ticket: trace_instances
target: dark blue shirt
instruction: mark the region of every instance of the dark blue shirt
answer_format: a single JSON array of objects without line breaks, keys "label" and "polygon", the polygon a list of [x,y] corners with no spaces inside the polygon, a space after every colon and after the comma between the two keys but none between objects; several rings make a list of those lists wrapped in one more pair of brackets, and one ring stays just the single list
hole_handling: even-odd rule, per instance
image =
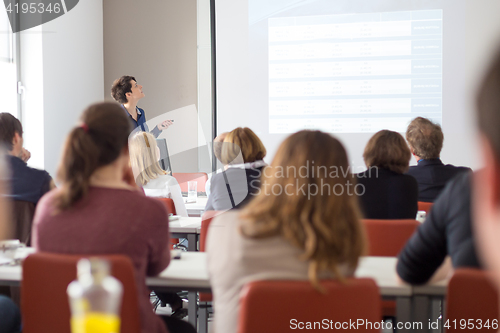
[{"label": "dark blue shirt", "polygon": [[36,204],[43,195],[50,190],[50,184],[52,179],[46,171],[28,167],[26,163],[19,158],[11,155],[7,155],[6,159],[10,169],[11,175],[10,179],[8,179],[10,187],[10,195],[6,195],[14,200],[27,201]]},{"label": "dark blue shirt", "polygon": [[464,172],[470,172],[472,169],[465,167],[457,167],[449,164],[447,165],[443,164],[441,160],[439,158],[435,159],[420,159],[417,166],[411,166],[406,174],[414,177],[417,181],[419,189],[419,201],[430,202],[434,202],[435,200],[445,187],[448,182],[458,174]]},{"label": "dark blue shirt", "polygon": [[[123,105],[122,106],[126,113],[126,114],[129,118],[133,127],[133,131],[140,131],[149,132],[149,130],[148,126],[146,122],[146,118],[144,110],[138,107],[136,107],[137,115],[137,121],[133,118]],[[155,127],[150,133],[156,137],[158,137],[161,132],[161,131],[156,125]]]}]

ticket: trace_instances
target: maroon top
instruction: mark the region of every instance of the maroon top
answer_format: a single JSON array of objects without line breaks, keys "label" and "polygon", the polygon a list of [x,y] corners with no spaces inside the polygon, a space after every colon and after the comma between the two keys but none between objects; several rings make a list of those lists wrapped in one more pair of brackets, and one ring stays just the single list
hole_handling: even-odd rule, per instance
[{"label": "maroon top", "polygon": [[162,202],[146,197],[132,190],[91,187],[86,198],[78,202],[70,209],[54,215],[53,201],[58,189],[54,190],[45,195],[38,203],[33,221],[32,244],[38,251],[69,254],[123,254],[129,256],[134,264],[143,333],[166,333],[167,329],[160,318],[154,314],[149,298],[149,291],[145,283],[145,276],[156,276],[167,267],[170,261],[168,218],[167,210]]}]

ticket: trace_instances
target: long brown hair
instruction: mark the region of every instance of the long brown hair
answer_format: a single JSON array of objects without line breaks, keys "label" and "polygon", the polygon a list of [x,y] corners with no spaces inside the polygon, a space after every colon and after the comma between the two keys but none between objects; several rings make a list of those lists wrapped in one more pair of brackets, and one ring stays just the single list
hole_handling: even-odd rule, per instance
[{"label": "long brown hair", "polygon": [[83,112],[80,119],[82,124],[72,129],[66,140],[62,157],[57,174],[58,180],[63,184],[56,198],[56,207],[60,210],[68,209],[76,202],[87,195],[89,184],[89,180],[94,171],[100,167],[110,164],[117,159],[124,148],[128,148],[128,137],[131,130],[131,124],[123,109],[119,104],[112,102],[104,102],[91,105]]},{"label": "long brown hair", "polygon": [[[333,272],[338,279],[344,279],[338,267],[342,263],[352,268],[356,267],[360,256],[365,252],[365,236],[360,220],[357,196],[348,194],[350,184],[353,192],[354,179],[349,169],[346,151],[340,142],[329,134],[318,131],[301,131],[288,137],[280,146],[270,166],[264,170],[261,180],[261,192],[241,211],[241,216],[244,220],[241,230],[244,236],[255,239],[280,236],[304,251],[300,258],[309,262],[309,277],[313,285],[321,290],[318,281],[318,272]],[[313,195],[311,190],[314,184],[320,192]],[[329,193],[324,193],[325,188]]]}]

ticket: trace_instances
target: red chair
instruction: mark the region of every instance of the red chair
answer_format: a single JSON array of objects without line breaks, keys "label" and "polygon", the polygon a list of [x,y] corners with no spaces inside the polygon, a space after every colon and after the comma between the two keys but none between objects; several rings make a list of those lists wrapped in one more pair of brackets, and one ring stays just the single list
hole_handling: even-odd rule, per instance
[{"label": "red chair", "polygon": [[[200,332],[206,332],[208,327],[208,319],[209,315],[208,312],[211,305],[207,303],[213,301],[212,293],[200,292],[199,295],[199,303],[200,301],[199,314]],[[199,247],[201,252],[204,252],[206,247],[206,240],[209,227],[214,217],[218,216],[220,214],[224,211],[206,211],[202,216],[202,221],[200,234]]]},{"label": "red chair", "polygon": [[420,224],[420,222],[413,220],[378,220],[364,219],[363,222],[367,234],[369,247],[368,256],[389,256],[393,257],[397,256],[412,235]]},{"label": "red chair", "polygon": [[[463,332],[464,330],[460,324],[464,322],[469,326],[469,319],[473,319],[472,322],[474,327],[468,331],[486,331],[490,332],[499,330],[491,327],[493,321],[499,324],[499,315],[498,292],[495,286],[491,283],[487,272],[476,269],[459,269],[455,272],[448,285],[447,296],[447,314],[445,318],[445,324],[448,323],[450,327],[445,331],[450,332]],[[489,325],[489,329],[484,327],[488,320]],[[483,327],[478,327],[480,321]],[[456,324],[452,321],[456,320]]]},{"label": "red chair", "polygon": [[[70,311],[68,298],[66,290],[70,282],[77,278],[77,272],[76,263],[82,258],[88,256],[41,253],[29,255],[23,263],[21,290],[21,308],[23,320],[23,333],[32,333],[46,332],[55,333],[71,333],[70,324]],[[119,255],[98,256],[111,262],[111,274],[122,282],[124,292],[122,300],[121,316],[121,333],[141,333],[141,320],[138,306],[137,289],[132,261],[127,257]]]},{"label": "red chair", "polygon": [[[352,321],[356,323],[360,318],[367,322],[380,324],[380,300],[379,289],[373,280],[365,278],[360,279],[350,278],[344,283],[333,280],[321,281],[321,285],[326,289],[325,295],[313,288],[309,281],[256,281],[245,286],[241,293],[238,326],[237,333],[256,333],[295,332],[293,319],[297,320],[294,325],[298,326],[297,322],[318,322],[323,323],[324,319],[342,323]],[[361,326],[358,331],[367,332],[380,332],[380,325],[378,328]],[[335,326],[328,329],[335,330]],[[321,331],[316,327],[315,331]]]},{"label": "red chair", "polygon": [[433,203],[431,202],[425,202],[419,201],[418,204],[418,210],[421,211],[425,211],[427,215],[430,211],[433,205]]},{"label": "red chair", "polygon": [[196,181],[197,183],[197,192],[206,192],[205,187],[205,185],[208,179],[208,177],[207,173],[203,172],[199,172],[197,173],[172,173],[172,176],[176,179],[180,186],[182,192],[188,192],[188,182],[192,181]]},{"label": "red chair", "polygon": [[[369,256],[389,256],[393,257],[397,256],[412,235],[420,224],[420,222],[413,220],[373,220],[365,219],[363,222],[367,235],[369,248],[368,253]],[[383,316],[390,316],[394,317],[396,313],[396,302],[391,300],[382,300],[382,312]]]},{"label": "red chair", "polygon": [[[157,199],[163,202],[163,203],[167,208],[168,212],[174,214],[172,215],[176,215],[176,211],[174,203],[172,199],[170,198],[155,198]],[[172,250],[173,249],[175,245],[179,243],[179,238],[171,238],[170,240],[171,244],[170,246]]]}]

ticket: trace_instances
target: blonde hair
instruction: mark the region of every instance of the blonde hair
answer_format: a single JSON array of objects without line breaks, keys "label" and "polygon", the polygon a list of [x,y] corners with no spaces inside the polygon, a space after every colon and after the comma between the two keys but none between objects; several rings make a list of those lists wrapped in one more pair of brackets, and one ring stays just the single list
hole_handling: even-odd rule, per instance
[{"label": "blonde hair", "polygon": [[387,130],[381,130],[371,137],[366,146],[363,155],[364,160],[367,167],[379,167],[391,170],[392,171],[401,174],[405,172],[409,169],[409,164],[411,156],[411,152],[404,138],[399,133]]},{"label": "blonde hair", "polygon": [[[322,290],[318,282],[318,272],[333,272],[338,279],[344,280],[339,268],[339,264],[347,264],[354,269],[357,265],[358,260],[365,250],[365,239],[364,230],[361,225],[357,197],[344,191],[339,195],[331,193],[312,195],[299,191],[299,188],[309,189],[312,184],[322,189],[327,183],[332,189],[339,185],[345,190],[351,184],[355,185],[355,181],[348,171],[348,161],[346,151],[340,142],[329,134],[318,131],[301,131],[288,137],[280,146],[270,166],[264,170],[261,180],[261,191],[241,212],[242,223],[241,231],[244,236],[257,239],[277,236],[281,236],[293,245],[303,250],[300,258],[309,262],[309,279],[317,289]],[[286,189],[291,186],[292,194],[282,192],[278,195],[264,192],[265,187],[272,188],[276,186]],[[317,172],[308,172],[306,177],[301,176],[301,170],[304,166],[316,168]],[[333,169],[337,169],[337,174],[332,174]],[[300,170],[297,178],[296,170]]]},{"label": "blonde hair", "polygon": [[256,134],[250,129],[246,127],[244,128],[238,127],[227,134],[223,142],[221,153],[221,162],[226,165],[229,164],[242,163],[236,159],[241,152],[244,164],[245,163],[253,162],[257,160],[262,160],[266,155],[266,150],[262,142]]},{"label": "blonde hair", "polygon": [[139,186],[143,186],[152,180],[158,178],[158,176],[168,174],[160,166],[158,161],[159,161],[158,149],[155,138],[152,134],[145,132],[137,132],[129,141],[129,149],[132,169],[136,178],[136,182]]}]

